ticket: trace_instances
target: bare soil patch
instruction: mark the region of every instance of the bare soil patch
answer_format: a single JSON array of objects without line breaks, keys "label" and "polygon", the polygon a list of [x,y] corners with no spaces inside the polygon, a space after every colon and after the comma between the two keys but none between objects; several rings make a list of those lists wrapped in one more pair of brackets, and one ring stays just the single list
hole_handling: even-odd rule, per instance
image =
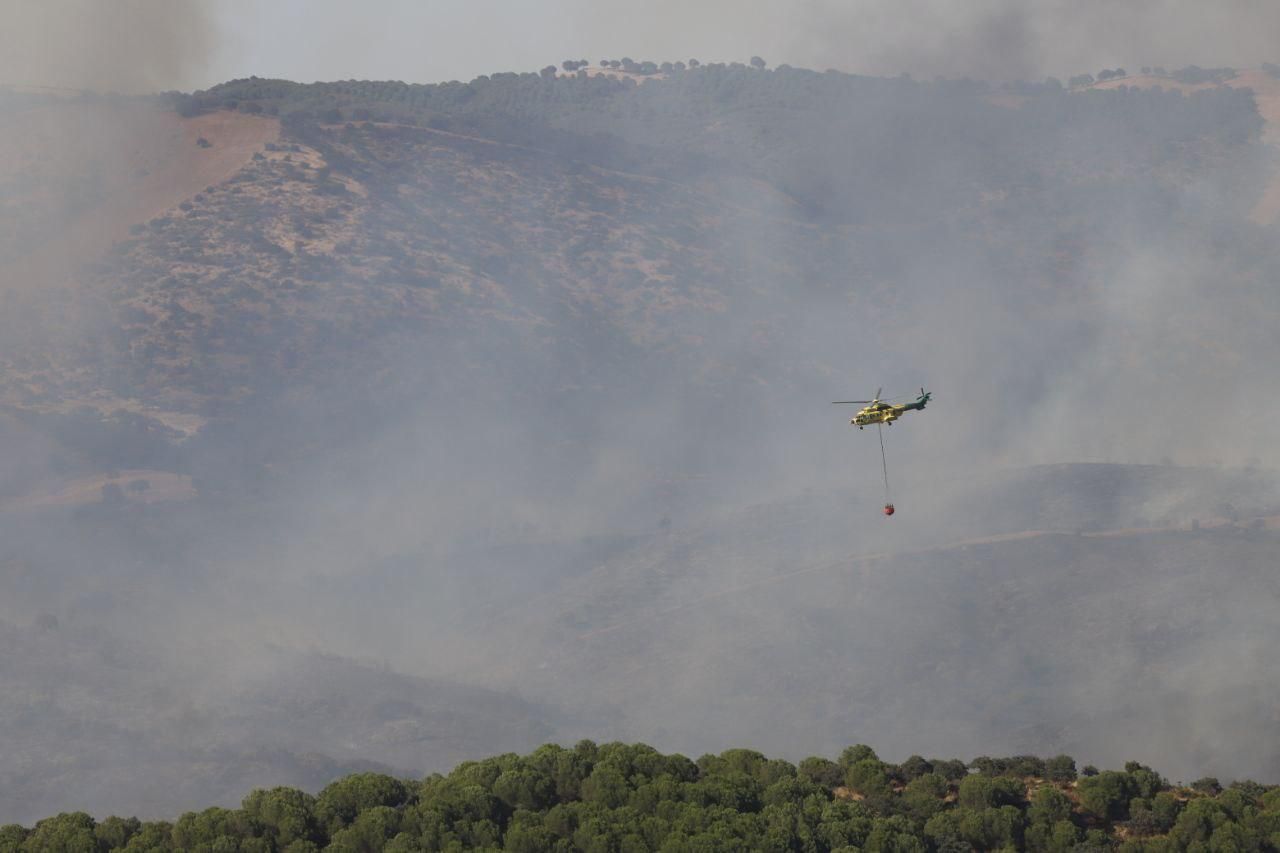
[{"label": "bare soil patch", "polygon": [[226,181],[247,163],[257,151],[280,136],[278,119],[223,111],[188,119],[150,104],[64,102],[5,115],[0,122],[0,223],[9,236],[0,247],[0,291],[19,291],[72,279],[82,266],[102,256],[115,242],[128,238],[130,227],[160,215],[208,187]]},{"label": "bare soil patch", "polygon": [[103,501],[105,487],[112,483],[120,487],[125,502],[147,504],[195,498],[196,492],[190,476],[157,470],[135,469],[95,475],[50,483],[28,494],[0,502],[0,511],[6,511],[79,506]]}]

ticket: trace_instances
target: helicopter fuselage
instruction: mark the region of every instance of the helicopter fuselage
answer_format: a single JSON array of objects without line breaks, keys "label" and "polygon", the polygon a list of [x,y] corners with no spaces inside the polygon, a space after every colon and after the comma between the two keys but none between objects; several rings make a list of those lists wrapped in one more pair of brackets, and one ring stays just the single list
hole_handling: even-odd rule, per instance
[{"label": "helicopter fuselage", "polygon": [[877,402],[860,410],[850,421],[851,425],[857,426],[861,429],[866,426],[878,424],[891,424],[908,411],[917,410],[923,410],[928,400],[928,395],[923,395],[914,402],[897,405]]}]

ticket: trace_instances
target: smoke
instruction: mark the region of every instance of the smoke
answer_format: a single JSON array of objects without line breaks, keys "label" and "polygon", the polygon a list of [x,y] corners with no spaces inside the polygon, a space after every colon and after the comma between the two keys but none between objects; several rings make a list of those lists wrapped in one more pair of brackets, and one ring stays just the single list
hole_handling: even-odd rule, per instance
[{"label": "smoke", "polygon": [[783,51],[821,67],[828,66],[855,72],[890,74],[907,72],[920,77],[942,76],[1003,80],[1070,75],[1123,66],[1132,73],[1140,66],[1253,66],[1274,59],[1274,35],[1280,31],[1280,11],[1270,4],[1239,0],[1209,6],[1185,0],[1148,0],[1119,4],[1102,0],[1017,2],[1013,0],[869,2],[840,3],[833,0],[807,0],[793,20],[804,22]]},{"label": "smoke", "polygon": [[1280,13],[1273,4],[1244,0],[1207,4],[1184,0],[1139,0],[1120,4],[1103,0],[972,0],[700,0],[696,4],[669,0],[559,0],[535,4],[489,0],[449,0],[428,5],[392,0],[354,12],[349,5],[331,0],[266,5],[238,0],[226,0],[216,8],[222,38],[206,83],[252,73],[306,81],[330,79],[401,79],[414,82],[463,79],[500,70],[532,70],[566,59],[623,58],[663,60],[742,61],[759,54],[772,63],[867,74],[963,77],[1002,80],[1061,77],[1115,67],[1256,65],[1277,59],[1274,44],[1280,29]]},{"label": "smoke", "polygon": [[645,4],[583,2],[572,3],[566,17],[583,42],[666,59],[690,53],[727,61],[759,53],[774,62],[868,74],[962,77],[994,80],[1033,79],[1049,75],[1064,76],[1125,65],[1131,72],[1144,65],[1176,67],[1193,64],[1209,67],[1237,64],[1252,66],[1275,59],[1275,36],[1280,30],[1280,11],[1270,4],[1243,0],[1207,5],[1185,0],[1147,0],[1118,4],[1105,1],[1020,0],[853,0],[802,0],[798,2],[712,0],[691,5],[668,0]]},{"label": "smoke", "polygon": [[216,41],[209,15],[209,5],[195,0],[121,0],[105,3],[88,0],[5,0],[0,6],[0,85],[49,87],[132,93],[188,88],[201,78]]},{"label": "smoke", "polygon": [[403,79],[418,82],[466,78],[500,69],[530,70],[568,58],[743,60],[757,53],[772,62],[869,74],[1021,79],[1069,75],[1113,67],[1257,65],[1273,59],[1280,14],[1273,5],[1242,0],[1212,4],[1173,0],[1141,0],[1133,3],[993,0],[860,0],[850,3],[833,0],[773,0],[633,3],[622,0],[564,0],[543,4],[445,2],[427,6],[393,0],[357,12],[338,2],[261,4],[230,0],[214,5],[191,0],[124,0],[108,4],[84,0],[5,0],[0,10],[0,83],[136,92],[204,86],[250,73],[294,79]]},{"label": "smoke", "polygon": [[[584,274],[590,299],[569,299],[511,259],[491,273],[522,306],[537,324],[389,351],[377,366],[394,377],[391,403],[365,388],[383,380],[338,343],[322,355],[354,366],[330,377],[317,404],[266,383],[254,407],[212,412],[207,431],[181,449],[203,462],[200,503],[143,512],[137,503],[2,519],[3,634],[18,651],[8,709],[24,728],[22,762],[82,761],[57,734],[92,718],[92,757],[135,774],[107,787],[93,773],[41,790],[16,776],[0,782],[27,798],[0,822],[80,806],[161,816],[299,776],[243,772],[221,788],[198,787],[140,804],[132,794],[224,752],[278,745],[385,761],[411,772],[553,736],[645,738],[694,753],[732,744],[801,756],[865,739],[888,753],[1075,750],[1106,764],[1126,739],[1077,727],[1066,734],[1025,729],[1036,713],[1087,714],[1117,726],[1146,649],[1168,640],[1172,653],[1144,686],[1151,707],[1177,692],[1196,701],[1140,747],[1160,770],[1218,760],[1223,771],[1271,772],[1271,757],[1248,761],[1237,739],[1204,735],[1226,717],[1205,712],[1216,684],[1233,693],[1246,723],[1269,697],[1245,694],[1272,639],[1265,607],[1218,609],[1243,621],[1191,649],[1172,641],[1221,626],[1150,604],[1136,628],[1109,585],[1116,565],[1137,598],[1173,605],[1198,567],[1163,549],[1038,537],[1026,550],[923,550],[959,539],[1049,529],[1185,524],[1243,488],[1193,475],[1141,487],[1094,473],[1010,482],[997,466],[1082,460],[1268,463],[1272,403],[1255,399],[1276,349],[1246,300],[1218,303],[1216,237],[1163,239],[1165,218],[1135,206],[1129,227],[1098,236],[1080,253],[1009,213],[1005,243],[984,254],[963,220],[912,227],[913,210],[879,210],[823,234],[780,192],[709,182],[699,208],[682,207],[691,189],[611,173],[608,186],[549,201],[528,183],[562,186],[558,167],[512,152],[506,165],[467,156],[436,148],[444,177],[416,192],[469,190],[445,224],[413,221],[412,185],[373,231],[428,242],[440,227],[467,246],[493,239],[505,260],[554,251],[598,192],[586,257],[674,246],[718,273],[696,283],[704,314],[651,288]],[[868,73],[1029,78],[1123,65],[1250,64],[1267,59],[1277,13],[1255,4],[935,2],[565,2],[549,4],[397,4],[354,14],[346,4],[150,3],[9,3],[0,40],[3,82],[143,91],[258,73],[303,78],[447,79],[575,57],[747,59]],[[1,421],[0,502],[51,481],[100,472],[59,443],[78,437],[55,392],[32,383],[42,417]],[[913,162],[893,112],[851,118],[888,207],[905,186],[965,184],[972,161]],[[827,400],[924,386],[938,393],[933,405],[888,432],[891,473],[903,511],[886,527],[875,434],[854,432]],[[1041,303],[1025,294],[1018,260],[1066,257],[1052,281],[1072,295]],[[1202,217],[1227,191],[1210,179],[1173,193],[1167,207]],[[611,322],[628,310],[653,312],[639,329],[690,360],[656,358]],[[441,696],[480,682],[437,715],[387,668],[428,678]],[[184,251],[253,208],[214,189],[217,207]],[[72,160],[130,147],[131,136],[84,134]],[[1193,414],[1204,400],[1259,407],[1231,423]],[[217,490],[216,475],[248,458],[263,478]],[[67,241],[53,216],[34,230],[63,259]],[[204,329],[191,321],[211,349],[258,327]],[[613,129],[622,139],[643,138],[650,120],[642,111]],[[231,304],[218,270],[190,291]],[[746,123],[722,137],[732,146],[778,129]],[[335,677],[313,651],[363,661]],[[1160,755],[1188,733],[1201,736],[1197,754]],[[172,268],[126,271],[164,289]],[[697,221],[692,245],[658,227]],[[287,233],[290,208],[256,231]],[[493,726],[467,729],[477,707],[489,707]],[[1249,508],[1274,507],[1274,495],[1256,486]],[[209,351],[207,359],[237,366],[241,353]],[[344,315],[346,295],[314,288]],[[1224,668],[1242,641],[1249,659]],[[844,127],[830,147],[850,148]],[[604,321],[587,306],[616,308]]]}]

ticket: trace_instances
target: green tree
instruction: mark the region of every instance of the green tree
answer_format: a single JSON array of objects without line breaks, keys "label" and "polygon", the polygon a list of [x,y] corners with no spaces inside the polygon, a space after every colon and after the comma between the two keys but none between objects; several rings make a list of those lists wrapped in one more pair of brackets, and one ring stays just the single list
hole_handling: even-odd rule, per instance
[{"label": "green tree", "polygon": [[1042,786],[1035,791],[1031,799],[1031,804],[1027,811],[1027,819],[1029,823],[1050,826],[1060,821],[1070,819],[1073,810],[1072,801],[1064,794],[1051,786]]},{"label": "green tree", "polygon": [[1262,850],[1262,839],[1259,835],[1240,823],[1232,822],[1226,822],[1215,828],[1209,840],[1208,847],[1210,853],[1241,853]]},{"label": "green tree", "polygon": [[175,849],[172,838],[173,825],[164,821],[142,822],[138,831],[131,836],[125,848],[132,853],[155,853],[157,851],[167,851]]},{"label": "green tree", "polygon": [[1005,806],[998,808],[989,808],[974,810],[963,808],[959,810],[961,838],[976,848],[982,850],[991,850],[1005,848],[1019,849],[1022,845],[1023,835],[1022,816],[1018,809],[1012,806]]},{"label": "green tree", "polygon": [[901,774],[905,781],[909,781],[929,773],[933,773],[933,764],[919,755],[912,755],[899,766]]},{"label": "green tree", "polygon": [[[279,849],[284,853],[319,853],[321,848],[314,842],[298,839]],[[394,841],[385,849],[387,853],[405,853],[414,852],[425,849],[416,845],[416,840],[406,836],[398,845]]]},{"label": "green tree", "polygon": [[985,776],[997,776],[1004,772],[1007,766],[1007,762],[1003,759],[994,758],[987,756],[979,756],[971,761],[969,766],[978,773]]},{"label": "green tree", "polygon": [[735,772],[709,775],[686,787],[691,802],[701,802],[704,806],[713,805],[738,812],[757,812],[761,807],[762,787],[757,780],[743,773]]},{"label": "green tree", "polygon": [[1228,789],[1216,798],[1217,804],[1226,811],[1231,818],[1236,821],[1242,821],[1257,813],[1256,801],[1238,789]]},{"label": "green tree", "polygon": [[940,760],[935,759],[931,762],[934,772],[951,782],[957,782],[970,774],[967,765],[962,761],[958,759]]},{"label": "green tree", "polygon": [[1054,782],[1065,783],[1075,781],[1077,776],[1075,760],[1066,754],[1062,754],[1049,759],[1045,763],[1045,777]]},{"label": "green tree", "polygon": [[1070,820],[1060,820],[1052,824],[1038,823],[1029,825],[1025,831],[1024,842],[1027,850],[1039,853],[1069,853],[1076,850],[1084,832]]},{"label": "green tree", "polygon": [[838,762],[841,768],[847,772],[853,765],[866,760],[878,760],[878,757],[872,748],[864,744],[858,744],[845,748],[840,755]]},{"label": "green tree", "polygon": [[802,777],[784,777],[765,788],[761,798],[762,804],[766,807],[773,805],[799,804],[809,797],[816,796],[826,799],[830,799],[831,793],[828,789]]},{"label": "green tree", "polygon": [[1173,827],[1182,808],[1182,803],[1171,792],[1158,792],[1152,800],[1152,813],[1158,833],[1166,833]]},{"label": "green tree", "polygon": [[513,816],[505,834],[504,843],[504,850],[514,853],[539,853],[555,848],[555,836],[544,824],[539,814],[526,811],[517,811]]},{"label": "green tree", "polygon": [[488,821],[499,824],[505,823],[511,811],[508,806],[479,785],[450,780],[443,784],[433,787],[429,796],[425,796],[421,805],[413,810],[423,825],[434,824],[442,821],[450,827],[468,823]]},{"label": "green tree", "polygon": [[1216,777],[1207,776],[1199,779],[1191,783],[1190,787],[1196,791],[1211,797],[1215,797],[1222,792],[1222,787]]},{"label": "green tree", "polygon": [[1135,784],[1129,774],[1112,771],[1106,771],[1094,776],[1081,779],[1076,787],[1082,807],[1099,819],[1108,820],[1123,820],[1127,815],[1128,802],[1136,792]]},{"label": "green tree", "polygon": [[1233,781],[1228,787],[1228,791],[1238,791],[1243,794],[1251,800],[1257,802],[1267,791],[1268,787],[1252,780],[1247,779]]},{"label": "green tree", "polygon": [[968,851],[972,849],[968,843],[963,840],[960,822],[960,809],[953,809],[933,815],[924,825],[923,833],[936,850],[961,850]]},{"label": "green tree", "polygon": [[17,824],[0,825],[0,853],[17,853],[21,848],[23,842],[29,834],[26,828]]},{"label": "green tree", "polygon": [[385,806],[373,806],[360,811],[350,825],[334,834],[326,850],[336,853],[375,853],[382,850],[388,841],[399,833],[402,819],[400,812],[396,808]]},{"label": "green tree", "polygon": [[844,769],[837,763],[825,758],[813,756],[803,759],[798,766],[799,775],[827,788],[833,789],[844,783]]},{"label": "green tree", "polygon": [[320,843],[324,841],[324,835],[315,811],[316,798],[302,791],[287,787],[278,787],[270,789],[255,789],[242,802],[242,811],[253,821],[263,827],[265,836],[282,848],[298,840]]},{"label": "green tree", "polygon": [[856,762],[847,769],[845,779],[845,786],[861,794],[869,800],[882,800],[888,798],[892,793],[884,764],[873,757]]},{"label": "green tree", "polygon": [[528,769],[516,769],[503,772],[493,783],[493,794],[513,809],[543,810],[555,802],[556,786],[554,780],[541,773]]},{"label": "green tree", "polygon": [[500,847],[502,834],[498,824],[490,820],[477,820],[475,821],[462,821],[455,825],[457,839],[461,844],[463,849],[488,849]]},{"label": "green tree", "polygon": [[996,793],[992,778],[984,775],[973,775],[961,780],[958,790],[958,802],[961,807],[972,810],[979,810],[993,807],[996,802]]},{"label": "green tree", "polygon": [[1166,781],[1152,769],[1137,762],[1127,762],[1125,766],[1125,772],[1130,778],[1131,789],[1135,796],[1151,799],[1158,792],[1167,787]]},{"label": "green tree", "polygon": [[579,799],[582,782],[590,775],[598,750],[592,742],[584,741],[571,751],[555,745],[546,745],[534,751],[525,761],[526,766],[550,778],[555,786],[555,800],[559,803]]},{"label": "green tree", "polygon": [[907,784],[901,795],[902,804],[911,816],[922,823],[926,821],[943,808],[943,798],[948,794],[948,784],[940,775],[928,773],[917,777]]},{"label": "green tree", "polygon": [[182,815],[174,825],[172,831],[173,845],[182,850],[212,850],[216,847],[226,848],[230,844],[234,850],[241,839],[251,838],[255,835],[250,821],[242,812],[216,807],[212,807],[199,812],[192,812]]},{"label": "green tree", "polygon": [[620,770],[613,766],[602,764],[595,768],[589,777],[582,784],[582,797],[585,802],[599,804],[607,808],[616,808],[626,803],[631,792],[626,779]]},{"label": "green tree", "polygon": [[1229,815],[1214,800],[1207,798],[1194,798],[1187,803],[1178,817],[1170,833],[1171,840],[1185,848],[1198,844],[1204,845],[1208,843],[1215,830],[1223,824],[1229,822]]},{"label": "green tree", "polygon": [[315,799],[314,812],[317,819],[327,828],[330,835],[349,825],[360,811],[378,806],[397,807],[409,801],[412,791],[406,783],[389,775],[372,772],[366,772],[349,775],[326,786]]},{"label": "green tree", "polygon": [[926,847],[922,840],[918,837],[910,823],[904,817],[895,815],[887,818],[878,818],[873,823],[871,831],[864,842],[863,849],[869,853],[925,853]]},{"label": "green tree", "polygon": [[844,847],[862,847],[871,831],[873,821],[871,816],[862,805],[844,800],[834,800],[825,805],[821,813],[817,834],[822,843],[832,850]]},{"label": "green tree", "polygon": [[50,853],[97,853],[98,841],[95,835],[95,823],[92,817],[82,811],[73,813],[64,813],[37,822],[22,844],[23,851],[50,851]]},{"label": "green tree", "polygon": [[101,849],[110,850],[123,849],[128,843],[130,838],[136,834],[141,828],[141,823],[136,817],[126,818],[111,816],[98,823],[94,829],[95,836]]},{"label": "green tree", "polygon": [[1011,758],[1005,774],[1017,777],[1024,778],[1032,777],[1041,778],[1046,775],[1046,762],[1037,756],[1021,755]]}]

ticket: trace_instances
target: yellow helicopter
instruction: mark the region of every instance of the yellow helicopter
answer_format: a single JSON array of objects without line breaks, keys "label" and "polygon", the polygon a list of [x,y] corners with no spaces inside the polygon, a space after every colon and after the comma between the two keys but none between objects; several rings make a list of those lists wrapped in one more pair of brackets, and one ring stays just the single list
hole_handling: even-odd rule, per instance
[{"label": "yellow helicopter", "polygon": [[849,422],[861,429],[869,425],[884,424],[891,425],[907,411],[923,410],[931,398],[932,394],[921,388],[921,393],[914,402],[896,405],[879,399],[882,389],[878,389],[874,399],[853,401],[833,401],[834,404],[859,404],[864,406]]}]

